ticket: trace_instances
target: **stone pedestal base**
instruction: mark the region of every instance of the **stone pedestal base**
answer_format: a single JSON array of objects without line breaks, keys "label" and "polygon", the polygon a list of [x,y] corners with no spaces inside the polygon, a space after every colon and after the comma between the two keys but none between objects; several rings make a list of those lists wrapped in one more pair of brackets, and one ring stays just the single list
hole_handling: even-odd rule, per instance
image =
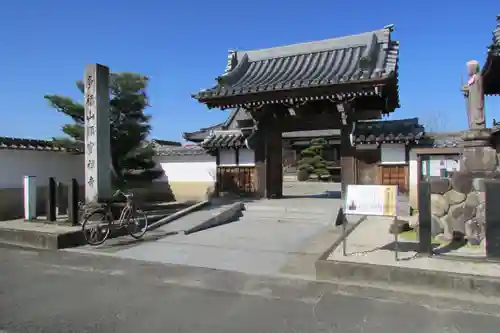
[{"label": "stone pedestal base", "polygon": [[491,129],[479,129],[477,130],[470,130],[462,132],[462,155],[460,159],[460,170],[453,173],[452,178],[436,178],[430,180],[431,198],[431,207],[433,227],[433,236],[442,240],[450,241],[459,235],[466,238],[470,244],[475,245],[479,244],[485,239],[486,223],[485,194],[485,182],[494,179],[498,179],[500,175],[499,166],[496,150],[491,144]]},{"label": "stone pedestal base", "polygon": [[480,147],[489,146],[491,141],[490,140],[492,132],[490,128],[484,129],[471,129],[466,131],[462,131],[461,134],[462,143],[463,147]]},{"label": "stone pedestal base", "polygon": [[486,174],[496,171],[498,163],[496,149],[491,146],[491,129],[481,129],[479,130],[470,130],[462,132],[462,141],[461,145],[463,149],[460,167],[461,172],[483,173]]}]

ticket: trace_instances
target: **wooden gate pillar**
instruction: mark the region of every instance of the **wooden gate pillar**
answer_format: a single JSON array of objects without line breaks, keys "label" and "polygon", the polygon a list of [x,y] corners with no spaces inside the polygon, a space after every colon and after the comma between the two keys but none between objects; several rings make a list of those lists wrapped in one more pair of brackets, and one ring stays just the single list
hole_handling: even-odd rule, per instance
[{"label": "wooden gate pillar", "polygon": [[281,198],[283,194],[283,177],[282,154],[282,133],[281,128],[277,122],[268,118],[260,122],[258,132],[258,142],[256,143],[255,152],[256,177],[255,178],[257,195],[261,197],[274,198]]},{"label": "wooden gate pillar", "polygon": [[283,195],[283,173],[282,140],[282,134],[281,130],[278,126],[274,126],[267,131],[266,140],[266,151],[267,173],[266,198],[281,198]]},{"label": "wooden gate pillar", "polygon": [[356,184],[356,167],[355,148],[351,144],[350,136],[352,129],[352,123],[348,122],[347,125],[343,125],[341,128],[341,147],[340,152],[341,156],[340,160],[341,170],[341,185],[342,197],[343,199],[347,188],[347,185],[352,184]]},{"label": "wooden gate pillar", "polygon": [[266,196],[267,173],[266,160],[266,152],[265,139],[266,137],[265,128],[259,128],[256,134],[256,139],[254,151],[255,161],[255,188],[256,196],[262,198]]}]

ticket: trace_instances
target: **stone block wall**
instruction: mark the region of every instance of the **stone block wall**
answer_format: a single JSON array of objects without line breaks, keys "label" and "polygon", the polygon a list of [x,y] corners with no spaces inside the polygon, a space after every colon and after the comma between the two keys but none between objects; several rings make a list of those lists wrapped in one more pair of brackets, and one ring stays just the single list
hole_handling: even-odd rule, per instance
[{"label": "stone block wall", "polygon": [[431,191],[432,236],[441,241],[449,241],[453,239],[465,237],[470,244],[477,245],[481,243],[485,237],[486,223],[485,198],[485,181],[500,179],[499,159],[494,148],[487,146],[480,147],[467,147],[463,148],[460,170],[455,172],[449,177],[433,177],[429,179]]}]

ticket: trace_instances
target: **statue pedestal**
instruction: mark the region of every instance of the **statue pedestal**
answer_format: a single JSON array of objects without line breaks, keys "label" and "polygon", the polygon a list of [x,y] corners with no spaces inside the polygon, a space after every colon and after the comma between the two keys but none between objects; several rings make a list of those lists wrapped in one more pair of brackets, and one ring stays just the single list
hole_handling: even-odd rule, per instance
[{"label": "statue pedestal", "polygon": [[462,156],[460,166],[461,172],[478,173],[486,175],[497,170],[498,163],[496,149],[492,145],[491,137],[492,133],[491,129],[474,129],[461,132],[463,140],[461,143],[462,151]]},{"label": "statue pedestal", "polygon": [[483,129],[471,129],[461,132],[461,137],[463,141],[461,145],[465,148],[470,147],[481,147],[490,146],[491,140],[492,130],[489,128],[485,128]]}]

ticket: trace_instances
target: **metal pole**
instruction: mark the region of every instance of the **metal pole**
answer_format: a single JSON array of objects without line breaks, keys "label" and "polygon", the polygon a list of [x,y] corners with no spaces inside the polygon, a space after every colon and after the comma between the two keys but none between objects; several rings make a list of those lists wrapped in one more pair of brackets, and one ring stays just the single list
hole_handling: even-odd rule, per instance
[{"label": "metal pole", "polygon": [[347,241],[346,237],[347,231],[347,220],[344,215],[343,219],[342,228],[342,235],[343,239],[342,246],[343,256],[347,256]]},{"label": "metal pole", "polygon": [[[398,238],[398,234],[396,229],[396,232],[394,234],[394,255],[395,261],[397,261],[399,260],[398,255],[399,249]],[[397,221],[397,216],[395,216],[394,219],[394,225],[396,225]]]}]

